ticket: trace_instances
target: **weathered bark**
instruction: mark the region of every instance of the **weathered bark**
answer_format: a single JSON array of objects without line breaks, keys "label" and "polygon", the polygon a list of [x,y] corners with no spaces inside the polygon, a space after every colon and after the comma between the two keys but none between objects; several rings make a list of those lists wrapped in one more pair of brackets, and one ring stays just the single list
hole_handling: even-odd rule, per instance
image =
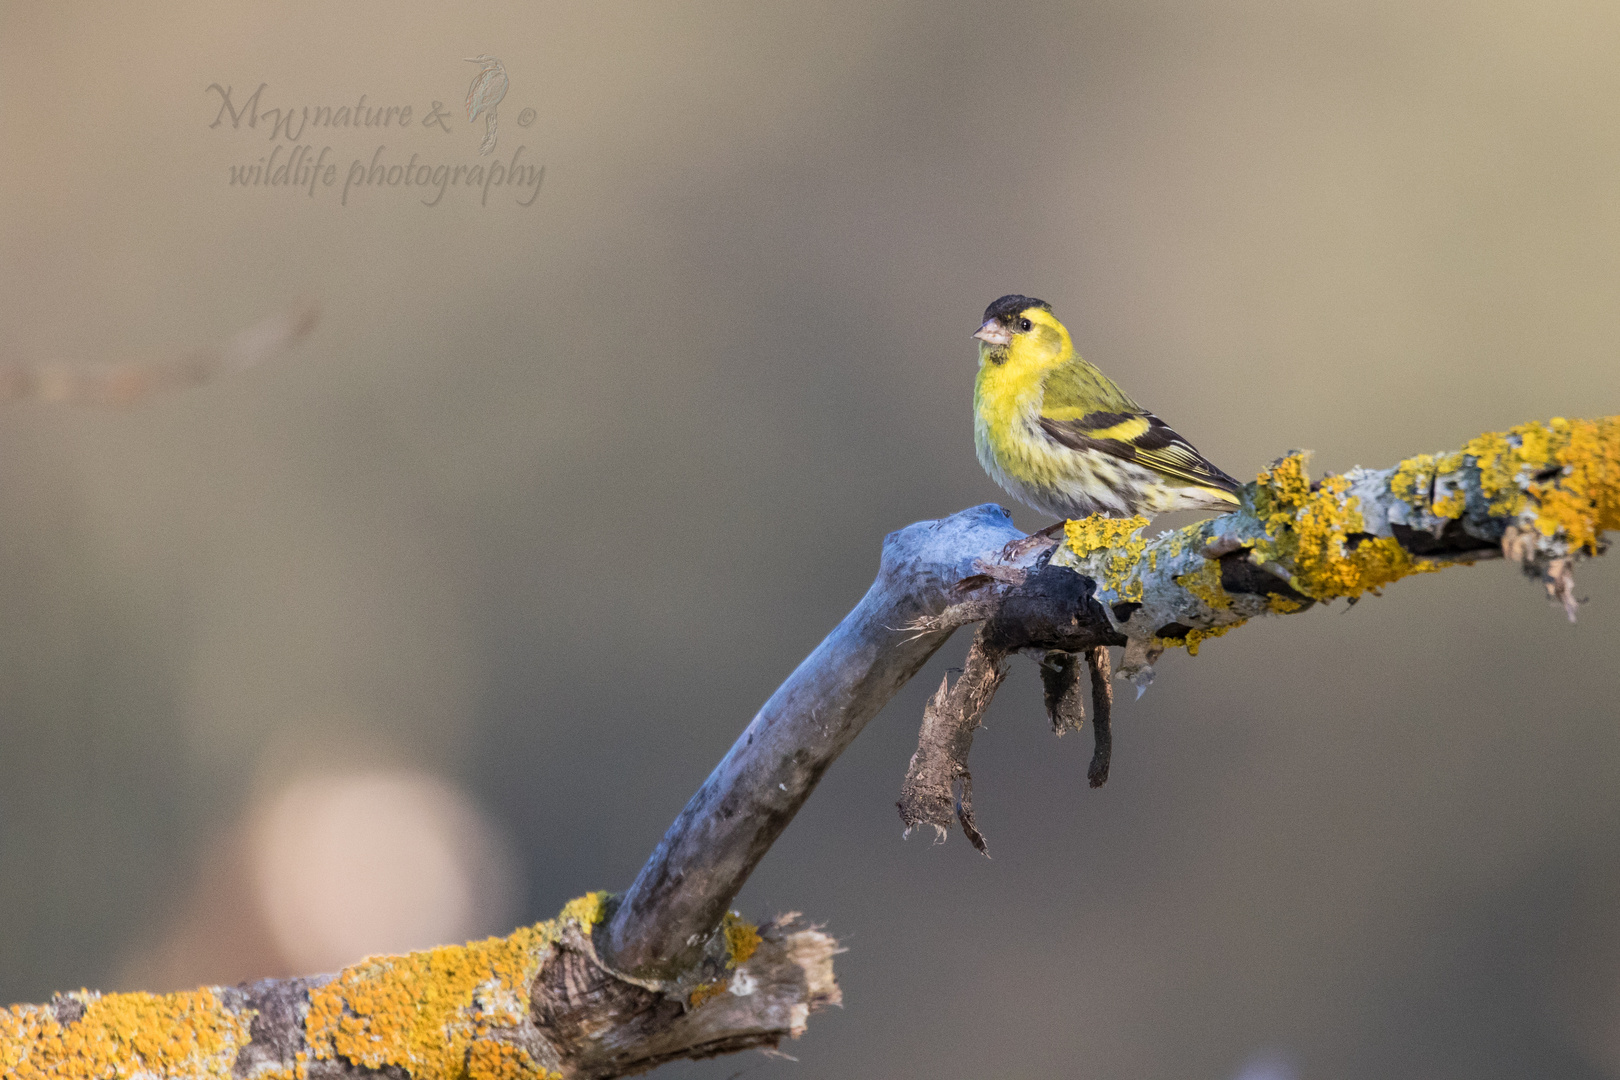
[{"label": "weathered bark", "polygon": [[[1047,712],[1054,734],[1060,736],[1083,727],[1085,713],[1079,676],[1081,659],[1078,654],[1049,649],[1040,660]],[[1094,646],[1085,652],[1093,705],[1094,754],[1088,768],[1088,780],[1091,787],[1100,787],[1106,782],[1111,761],[1112,740],[1111,729],[1112,691],[1110,681],[1110,656],[1106,646]]]},{"label": "weathered bark", "polygon": [[1111,664],[1109,653],[1105,647],[1096,647],[1088,651],[1087,657],[1094,711],[1094,755],[1088,767],[1088,783],[1093,788],[1101,787],[1107,780],[1111,763],[1112,743],[1111,720],[1112,705]]},{"label": "weathered bark", "polygon": [[953,687],[945,678],[925,710],[917,750],[910,762],[897,806],[907,834],[918,824],[932,825],[941,841],[947,833],[953,810],[966,835],[978,851],[988,855],[987,846],[974,821],[972,807],[972,782],[967,763],[975,729],[979,728],[984,710],[1007,672],[1007,653],[986,644],[986,634],[982,631],[974,637],[962,674]]},{"label": "weathered bark", "polygon": [[603,967],[589,934],[608,908],[606,893],[572,902],[558,918],[503,938],[404,956],[371,958],[333,976],[274,980],[167,995],[75,993],[60,995],[49,1004],[0,1010],[0,1075],[19,1080],[113,1076],[274,1078],[278,1080],[394,1077],[493,1080],[617,1077],[641,1073],[675,1058],[698,1058],[776,1044],[803,1031],[809,1011],[840,1001],[831,966],[837,943],[814,927],[794,928],[794,915],[757,928],[733,918],[707,941],[704,955],[680,983],[650,988]]},{"label": "weathered bark", "polygon": [[275,981],[165,996],[73,994],[0,1013],[0,1069],[6,1076],[150,1076],[496,1078],[621,1076],[679,1057],[705,1057],[798,1035],[810,1010],[840,1000],[830,964],[837,944],[820,930],[748,925],[727,909],[748,875],[842,749],[961,624],[981,622],[964,674],[931,700],[900,806],[909,823],[948,828],[952,813],[982,850],[971,809],[967,753],[977,723],[1013,652],[1031,652],[1047,661],[1049,711],[1060,729],[1079,724],[1078,654],[1090,668],[1097,747],[1088,775],[1095,786],[1108,773],[1108,645],[1125,645],[1122,673],[1143,687],[1164,648],[1197,646],[1259,614],[1290,614],[1339,597],[1353,600],[1409,574],[1506,554],[1574,615],[1573,562],[1604,551],[1603,533],[1620,527],[1620,418],[1530,425],[1473,440],[1461,451],[1310,482],[1298,455],[1281,460],[1247,488],[1239,511],[1148,540],[1138,536],[1146,521],[1098,519],[1067,523],[1061,543],[1018,533],[1000,507],[982,506],[888,536],[876,581],[860,603],[767,702],[676,820],[624,897],[593,894],[570,904],[558,919],[490,941],[362,962],[332,977]]},{"label": "weathered bark", "polygon": [[[1007,620],[996,620],[994,646],[1004,651],[1030,644],[1029,632],[1014,621],[1013,608],[1026,607],[1037,629],[1060,631],[1068,648],[1122,641],[1099,610],[1089,610],[1089,583],[1075,573],[1031,573],[1050,550],[1037,548],[1002,558],[1007,546],[1025,538],[1002,508],[987,503],[941,520],[915,524],[886,537],[877,579],[857,606],[770,698],[674,822],[608,923],[603,950],[622,969],[653,978],[681,969],[697,941],[715,925],[761,857],[806,800],[829,765],[958,627],[1006,609]],[[1061,628],[1040,621],[1062,608]],[[1044,589],[1057,590],[1046,603]]]}]

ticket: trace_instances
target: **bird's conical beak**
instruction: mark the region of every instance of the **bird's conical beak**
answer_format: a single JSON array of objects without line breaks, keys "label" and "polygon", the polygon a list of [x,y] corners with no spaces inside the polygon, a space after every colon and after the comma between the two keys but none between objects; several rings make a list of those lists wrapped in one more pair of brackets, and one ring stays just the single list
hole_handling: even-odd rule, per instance
[{"label": "bird's conical beak", "polygon": [[984,341],[994,346],[1005,346],[1011,343],[1011,335],[996,318],[985,321],[978,331],[972,335],[976,339]]}]

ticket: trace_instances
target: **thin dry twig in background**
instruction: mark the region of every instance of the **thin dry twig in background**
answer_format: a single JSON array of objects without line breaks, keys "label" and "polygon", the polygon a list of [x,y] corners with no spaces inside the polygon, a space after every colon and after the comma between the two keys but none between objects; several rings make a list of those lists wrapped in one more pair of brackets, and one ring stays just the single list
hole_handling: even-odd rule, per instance
[{"label": "thin dry twig in background", "polygon": [[195,386],[223,374],[255,366],[291,348],[311,331],[319,319],[319,306],[306,299],[245,329],[222,345],[202,348],[171,361],[74,365],[54,363],[36,364],[12,363],[0,364],[0,402],[30,398],[57,403],[103,405],[127,405],[158,392]]}]

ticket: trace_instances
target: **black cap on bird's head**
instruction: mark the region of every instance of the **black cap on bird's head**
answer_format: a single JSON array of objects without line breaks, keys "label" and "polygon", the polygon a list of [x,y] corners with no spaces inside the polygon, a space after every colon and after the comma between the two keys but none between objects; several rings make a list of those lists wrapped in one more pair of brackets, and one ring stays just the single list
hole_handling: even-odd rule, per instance
[{"label": "black cap on bird's head", "polygon": [[1008,294],[997,299],[988,306],[983,317],[983,324],[973,336],[993,346],[1005,346],[1010,343],[1012,334],[1020,329],[1028,330],[1029,326],[1019,327],[1018,320],[1020,315],[1031,308],[1040,308],[1050,312],[1052,307],[1045,301],[1019,294]]},{"label": "black cap on bird's head", "polygon": [[994,319],[1004,322],[1009,322],[1024,311],[1032,307],[1037,307],[1050,311],[1051,305],[1040,299],[1018,294],[1008,294],[992,302],[985,311],[983,321]]}]

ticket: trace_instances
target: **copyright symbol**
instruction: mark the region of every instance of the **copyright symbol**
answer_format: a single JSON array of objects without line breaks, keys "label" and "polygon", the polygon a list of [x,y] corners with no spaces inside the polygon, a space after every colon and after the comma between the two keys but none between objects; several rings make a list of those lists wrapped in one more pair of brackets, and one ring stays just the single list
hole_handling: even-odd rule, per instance
[{"label": "copyright symbol", "polygon": [[532,108],[525,108],[519,114],[517,120],[519,126],[526,127],[530,126],[536,118],[536,111]]}]

